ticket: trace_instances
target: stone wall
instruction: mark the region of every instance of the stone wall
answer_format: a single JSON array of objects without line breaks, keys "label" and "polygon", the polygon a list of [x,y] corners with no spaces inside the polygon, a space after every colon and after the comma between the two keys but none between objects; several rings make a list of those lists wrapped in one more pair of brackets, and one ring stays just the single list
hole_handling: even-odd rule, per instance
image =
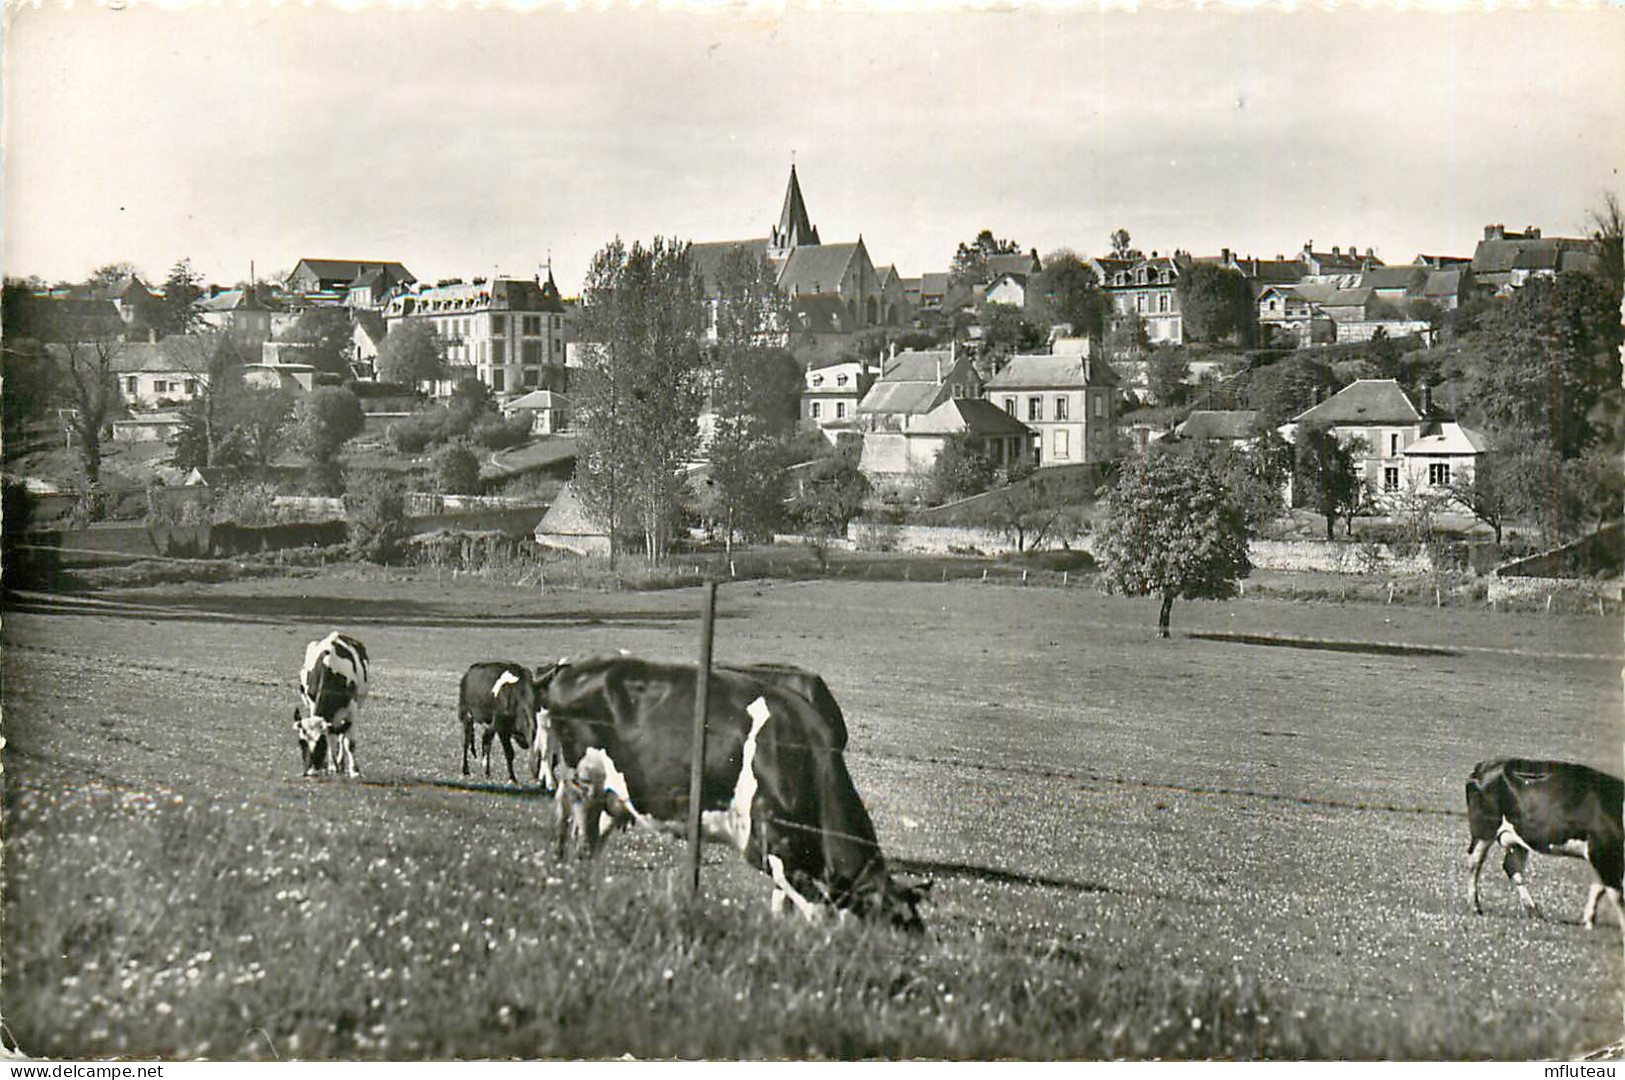
[{"label": "stone wall", "polygon": [[1287,571],[1315,571],[1356,574],[1363,573],[1398,574],[1430,573],[1434,568],[1431,555],[1425,550],[1410,556],[1398,556],[1387,544],[1368,544],[1319,541],[1284,541],[1254,540],[1249,547],[1249,556],[1256,569]]}]

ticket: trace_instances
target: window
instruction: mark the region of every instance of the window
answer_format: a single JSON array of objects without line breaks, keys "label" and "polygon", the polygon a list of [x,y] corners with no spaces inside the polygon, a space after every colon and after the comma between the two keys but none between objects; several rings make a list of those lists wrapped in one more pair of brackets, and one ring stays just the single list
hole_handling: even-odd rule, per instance
[{"label": "window", "polygon": [[184,391],[187,395],[195,395],[197,391],[197,379],[190,378],[185,380]]},{"label": "window", "polygon": [[1106,397],[1102,394],[1098,394],[1094,396],[1094,414],[1096,418],[1104,418],[1106,414]]},{"label": "window", "polygon": [[1167,293],[1163,293],[1158,295],[1158,301],[1157,308],[1159,312],[1165,313],[1169,311],[1169,297]]},{"label": "window", "polygon": [[523,341],[522,346],[522,361],[526,364],[539,364],[543,362],[543,344],[539,341]]},{"label": "window", "polygon": [[1277,302],[1275,299],[1271,299],[1268,303],[1268,310],[1274,313],[1277,309]]},{"label": "window", "polygon": [[1135,309],[1137,313],[1143,313],[1146,308],[1146,296],[1143,294],[1136,294],[1135,299]]},{"label": "window", "polygon": [[1399,469],[1395,466],[1386,466],[1383,470],[1383,491],[1392,493],[1399,490]]},{"label": "window", "polygon": [[494,335],[505,335],[505,317],[501,314],[491,314],[491,333]]},{"label": "window", "polygon": [[810,404],[810,415],[812,419],[819,419],[821,416],[821,402],[815,401]]},{"label": "window", "polygon": [[1439,487],[1448,486],[1451,482],[1451,475],[1450,464],[1443,462],[1429,463],[1429,482],[1431,486]]},{"label": "window", "polygon": [[1389,456],[1393,457],[1398,456],[1400,447],[1399,444],[1401,436],[1397,433],[1391,433],[1389,443]]},{"label": "window", "polygon": [[955,383],[952,386],[952,397],[958,399],[966,397],[966,390],[963,384]]},{"label": "window", "polygon": [[811,385],[815,387],[822,386],[824,379],[823,375],[816,374],[812,376]]},{"label": "window", "polygon": [[1028,421],[1042,421],[1042,397],[1033,396],[1029,398],[1028,405]]},{"label": "window", "polygon": [[849,376],[842,374],[837,376],[836,380],[837,386],[846,386],[849,380]]},{"label": "window", "polygon": [[1056,398],[1054,404],[1054,419],[1058,421],[1063,421],[1068,419],[1068,399],[1063,395]]},{"label": "window", "polygon": [[541,316],[523,316],[523,331],[525,335],[539,335],[541,332]]},{"label": "window", "polygon": [[133,395],[138,393],[138,378],[135,376],[129,376],[126,380],[126,392]]},{"label": "window", "polygon": [[505,391],[505,372],[499,368],[492,371],[491,384],[493,391],[500,393]]},{"label": "window", "polygon": [[552,317],[552,325],[554,329],[561,329],[562,325],[562,317],[557,315]]},{"label": "window", "polygon": [[845,419],[847,414],[847,402],[836,402],[836,419]]},{"label": "window", "polygon": [[536,387],[539,383],[539,371],[533,368],[526,368],[523,372],[523,385],[527,387]]},{"label": "window", "polygon": [[1003,399],[1003,407],[1005,412],[1009,415],[1014,416],[1016,409],[1016,399],[1013,397],[1007,397]]},{"label": "window", "polygon": [[1069,458],[1069,430],[1065,428],[1059,428],[1054,431],[1052,447],[1053,448],[1052,459],[1060,460]]}]

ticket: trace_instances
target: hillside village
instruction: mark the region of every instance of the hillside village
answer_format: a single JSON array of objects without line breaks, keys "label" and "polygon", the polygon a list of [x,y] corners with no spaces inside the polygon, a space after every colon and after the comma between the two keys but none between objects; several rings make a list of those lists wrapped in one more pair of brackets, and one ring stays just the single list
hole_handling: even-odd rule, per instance
[{"label": "hillside village", "polygon": [[[1279,459],[1268,518],[1330,539],[1360,531],[1524,534],[1531,549],[1575,540],[1620,516],[1619,336],[1620,250],[1617,209],[1586,236],[1557,236],[1490,223],[1472,250],[1385,261],[1371,246],[1306,243],[1295,253],[1141,251],[1121,228],[1100,256],[1020,244],[987,231],[961,244],[951,264],[906,276],[862,239],[823,238],[792,165],[778,217],[758,239],[699,239],[674,247],[695,317],[669,349],[696,357],[663,391],[651,389],[634,424],[676,425],[671,536],[747,541],[789,532],[845,536],[854,521],[939,521],[1030,534],[1014,517],[1077,512],[1050,540],[1066,545],[1087,529],[1095,492],[1124,460],[1162,446]],[[371,478],[391,476],[410,507],[511,509],[536,521],[535,538],[560,550],[605,553],[610,533],[582,465],[620,451],[593,430],[614,379],[604,289],[566,296],[546,264],[530,275],[419,278],[398,260],[301,257],[289,271],[225,285],[203,282],[182,259],[161,283],[114,263],[84,283],[5,282],[6,478],[81,524],[111,518],[181,521],[340,515]],[[1318,433],[1331,433],[1342,481],[1306,459]],[[641,531],[651,558],[666,550],[661,527]],[[257,512],[226,493],[255,491]]]}]

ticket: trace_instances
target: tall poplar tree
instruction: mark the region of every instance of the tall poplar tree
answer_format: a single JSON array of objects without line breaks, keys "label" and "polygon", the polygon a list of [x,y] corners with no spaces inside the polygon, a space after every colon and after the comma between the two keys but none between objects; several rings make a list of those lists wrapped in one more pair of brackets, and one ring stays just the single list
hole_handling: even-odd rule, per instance
[{"label": "tall poplar tree", "polygon": [[595,255],[584,282],[580,328],[584,366],[573,393],[579,444],[574,486],[585,507],[610,534],[612,565],[618,555],[621,533],[634,527],[643,533],[646,554],[652,562],[664,558],[681,502],[680,468],[697,450],[697,419],[703,395],[700,337],[705,312],[700,288],[687,243],[657,237],[647,248],[637,240],[629,247],[617,237]]}]

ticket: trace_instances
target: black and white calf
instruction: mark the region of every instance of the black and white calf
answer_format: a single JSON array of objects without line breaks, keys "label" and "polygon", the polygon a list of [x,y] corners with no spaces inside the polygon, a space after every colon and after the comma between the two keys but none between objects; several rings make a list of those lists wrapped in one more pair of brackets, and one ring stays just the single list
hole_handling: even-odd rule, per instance
[{"label": "black and white calf", "polygon": [[1471,837],[1469,898],[1476,912],[1482,913],[1478,886],[1480,873],[1493,843],[1505,849],[1503,868],[1529,916],[1536,917],[1540,912],[1522,877],[1531,852],[1585,858],[1600,879],[1591,886],[1584,914],[1585,927],[1593,928],[1599,900],[1606,895],[1624,927],[1625,911],[1621,903],[1622,872],[1625,868],[1625,828],[1621,825],[1623,781],[1592,768],[1572,763],[1506,758],[1477,764],[1465,786]]},{"label": "black and white calf", "polygon": [[[463,732],[463,776],[470,775],[470,758],[474,751],[476,724],[482,728],[480,752],[484,762],[485,776],[489,777],[493,738],[500,738],[506,758],[510,781],[518,783],[514,768],[514,744],[530,751],[527,769],[530,779],[540,777],[546,732],[538,726],[538,707],[532,672],[523,665],[509,661],[483,661],[471,665],[460,682],[458,714]],[[545,786],[552,790],[551,769]]]},{"label": "black and white calf", "polygon": [[365,646],[358,640],[337,631],[307,646],[300,678],[300,707],[295,710],[294,721],[306,777],[322,772],[342,772],[351,777],[360,776],[354,757],[351,730],[369,686],[368,658]]}]

